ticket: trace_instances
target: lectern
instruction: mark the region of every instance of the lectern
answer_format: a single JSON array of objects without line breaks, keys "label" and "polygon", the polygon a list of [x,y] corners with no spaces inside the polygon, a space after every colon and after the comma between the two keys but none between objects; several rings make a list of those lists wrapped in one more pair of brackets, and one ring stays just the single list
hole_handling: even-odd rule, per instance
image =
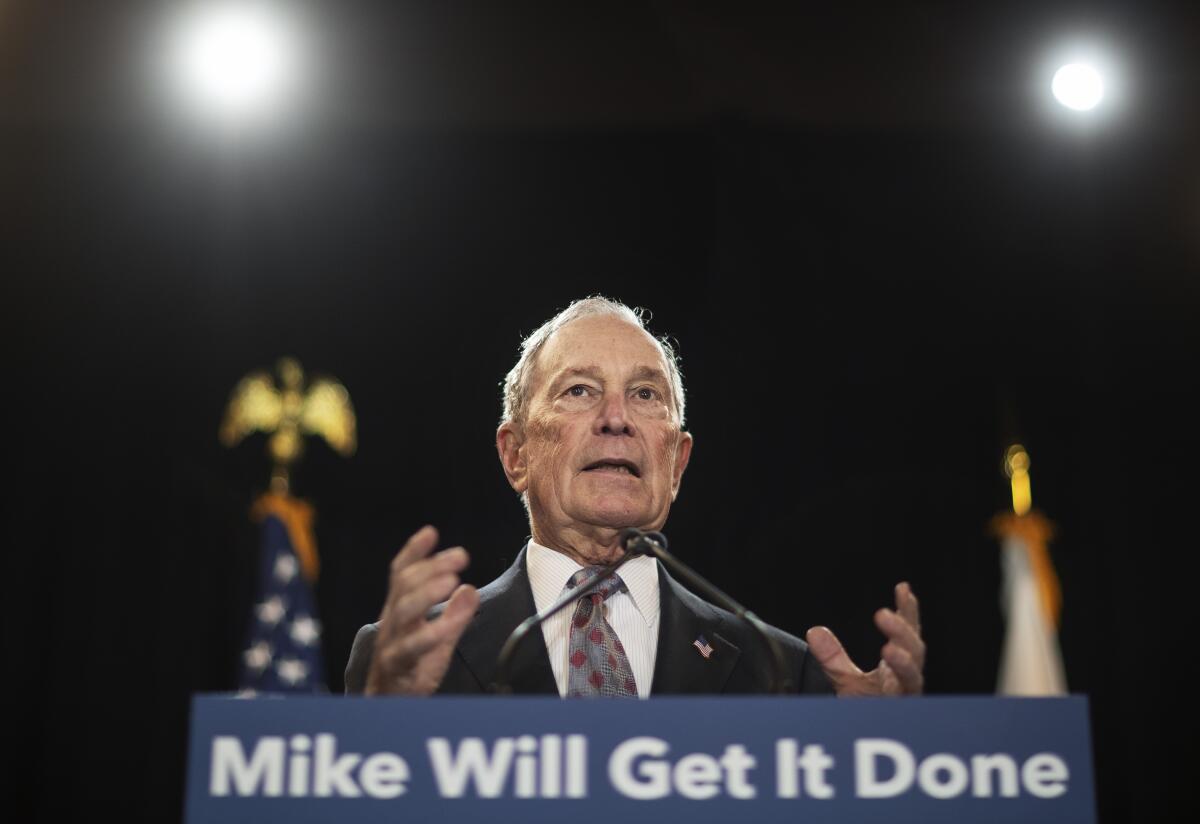
[{"label": "lectern", "polygon": [[807,697],[692,697],[564,700],[543,697],[383,698],[341,697],[244,698],[201,694],[193,698],[185,821],[299,824],[303,822],[489,822],[605,822],[929,822],[1095,822],[1094,792],[1086,698],[933,697],[890,699]]}]

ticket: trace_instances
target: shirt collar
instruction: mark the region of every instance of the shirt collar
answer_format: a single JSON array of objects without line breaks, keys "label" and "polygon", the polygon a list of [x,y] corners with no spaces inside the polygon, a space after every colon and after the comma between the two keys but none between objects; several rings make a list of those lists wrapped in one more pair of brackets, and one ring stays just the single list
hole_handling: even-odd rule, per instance
[{"label": "shirt collar", "polygon": [[[528,543],[526,565],[536,608],[540,612],[550,606],[565,590],[568,579],[583,566],[567,555],[539,544],[531,539]],[[649,624],[657,617],[660,607],[658,569],[654,558],[642,555],[629,560],[618,571],[640,615]]]}]

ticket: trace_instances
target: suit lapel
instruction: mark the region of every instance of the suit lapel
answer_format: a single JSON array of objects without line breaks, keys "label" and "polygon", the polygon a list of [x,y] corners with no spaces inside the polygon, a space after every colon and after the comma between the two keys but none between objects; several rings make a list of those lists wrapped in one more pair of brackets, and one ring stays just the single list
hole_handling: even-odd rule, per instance
[{"label": "suit lapel", "polygon": [[[660,601],[661,605],[659,633],[655,668],[651,694],[702,693],[713,694],[722,692],[741,654],[740,649],[720,634],[722,618],[712,607],[677,583],[659,562]],[[706,658],[692,643],[702,636],[713,649],[712,654]]]},{"label": "suit lapel", "polygon": [[[475,617],[459,641],[458,653],[485,691],[489,690],[494,679],[497,655],[509,635],[524,620],[537,612],[526,568],[526,548],[522,548],[515,561],[503,575],[480,590],[480,605]],[[510,670],[513,693],[548,693],[558,695],[558,690],[540,629],[535,629],[523,641],[515,653]]]}]

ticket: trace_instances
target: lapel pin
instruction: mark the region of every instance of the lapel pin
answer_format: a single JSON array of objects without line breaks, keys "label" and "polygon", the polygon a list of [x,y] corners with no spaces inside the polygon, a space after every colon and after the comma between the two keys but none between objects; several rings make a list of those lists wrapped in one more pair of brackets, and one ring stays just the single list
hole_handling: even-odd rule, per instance
[{"label": "lapel pin", "polygon": [[714,651],[713,647],[709,644],[703,635],[699,635],[693,642],[693,645],[705,659],[710,658]]}]

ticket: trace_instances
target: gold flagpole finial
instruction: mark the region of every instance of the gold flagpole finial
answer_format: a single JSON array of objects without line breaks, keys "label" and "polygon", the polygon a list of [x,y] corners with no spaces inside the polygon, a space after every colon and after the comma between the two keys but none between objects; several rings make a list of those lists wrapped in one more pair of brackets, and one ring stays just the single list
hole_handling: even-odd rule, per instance
[{"label": "gold flagpole finial", "polygon": [[1013,503],[1013,509],[1016,515],[1023,516],[1029,512],[1032,504],[1030,474],[1029,475],[1030,459],[1028,453],[1020,443],[1011,445],[1006,452],[1004,462],[1004,474],[1010,479]]},{"label": "gold flagpole finial", "polygon": [[240,381],[231,395],[219,433],[220,442],[230,448],[255,431],[261,431],[268,435],[268,452],[272,460],[271,491],[287,495],[291,467],[303,456],[305,435],[316,435],[324,438],[335,451],[344,456],[351,456],[356,450],[356,416],[348,393],[342,384],[330,378],[317,378],[305,385],[305,374],[297,359],[284,357],[277,363],[278,384],[266,370],[251,372]]}]

